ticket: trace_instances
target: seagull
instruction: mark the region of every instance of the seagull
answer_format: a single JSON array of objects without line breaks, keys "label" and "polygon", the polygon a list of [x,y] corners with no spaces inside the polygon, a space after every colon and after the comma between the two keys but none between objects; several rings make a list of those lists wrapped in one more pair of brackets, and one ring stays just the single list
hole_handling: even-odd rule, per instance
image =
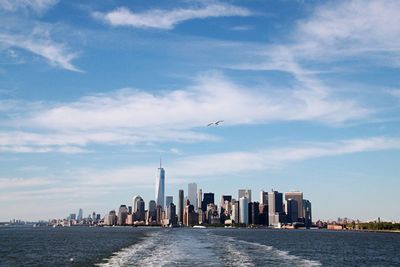
[{"label": "seagull", "polygon": [[217,126],[221,123],[225,121],[221,120],[217,120],[219,121],[209,123],[207,126],[208,127],[212,126],[213,125],[217,125]]}]

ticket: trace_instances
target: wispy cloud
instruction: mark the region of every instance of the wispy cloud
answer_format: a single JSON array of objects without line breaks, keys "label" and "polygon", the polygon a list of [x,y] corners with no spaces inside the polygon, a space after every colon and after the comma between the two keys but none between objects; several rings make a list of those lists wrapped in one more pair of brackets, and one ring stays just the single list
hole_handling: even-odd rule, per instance
[{"label": "wispy cloud", "polygon": [[[266,148],[254,151],[238,151],[198,155],[178,158],[168,163],[167,171],[169,184],[182,183],[193,178],[200,179],[210,177],[214,179],[228,175],[254,171],[261,171],[282,168],[293,162],[300,162],[325,157],[339,156],[365,152],[388,150],[400,150],[400,138],[374,137],[366,138],[342,140],[333,142],[311,143],[305,145],[289,146],[278,148]],[[73,181],[84,186],[152,186],[154,182],[154,166],[150,165],[138,165],[140,166],[119,167],[115,169],[101,170],[103,171],[87,169],[75,172]]]},{"label": "wispy cloud", "polygon": [[[176,158],[169,162],[166,170],[168,175],[167,184],[182,184],[196,178],[199,182],[203,179],[220,179],[227,175],[248,173],[252,171],[262,171],[285,167],[294,162],[299,162],[318,158],[339,156],[367,152],[400,149],[400,138],[374,137],[370,138],[350,139],[331,142],[312,143],[276,148],[266,148],[250,151],[236,151],[221,153],[206,154]],[[136,165],[114,167],[101,170],[97,169],[81,169],[69,170],[67,174],[63,175],[63,181],[48,177],[16,178],[0,178],[0,190],[4,191],[0,196],[0,200],[11,205],[28,200],[29,203],[42,203],[51,199],[53,204],[46,208],[58,207],[58,209],[47,211],[46,216],[65,216],[65,210],[60,211],[58,203],[63,203],[67,198],[70,208],[75,209],[79,206],[87,207],[91,209],[99,207],[99,201],[90,203],[101,196],[107,203],[100,203],[105,207],[109,207],[119,202],[114,203],[108,199],[116,192],[121,192],[129,188],[148,190],[153,188],[154,182],[154,165],[144,164]],[[30,215],[36,218],[38,214]],[[10,210],[10,217],[14,211]],[[76,201],[70,199],[80,199]]]},{"label": "wispy cloud", "polygon": [[58,3],[59,0],[0,0],[0,9],[2,9],[8,11],[13,11],[30,9],[38,13],[44,12],[44,11]]},{"label": "wispy cloud", "polygon": [[252,14],[248,9],[228,4],[217,3],[219,4],[207,4],[199,7],[187,8],[181,8],[170,10],[153,9],[140,13],[134,13],[125,7],[121,7],[107,13],[95,12],[92,14],[94,18],[99,19],[113,26],[126,26],[138,28],[148,28],[169,29],[173,29],[178,24],[188,20],[197,19],[203,19],[211,17],[243,16],[248,16]]},{"label": "wispy cloud", "polygon": [[66,103],[42,103],[40,107],[29,108],[14,115],[12,119],[1,123],[10,130],[0,133],[0,149],[4,151],[29,152],[61,151],[80,152],[78,148],[93,144],[119,145],[124,144],[136,144],[146,142],[162,142],[166,141],[189,142],[209,141],[218,138],[205,132],[208,122],[223,118],[226,126],[269,123],[279,121],[310,121],[325,124],[338,124],[348,121],[363,119],[369,114],[369,110],[350,100],[340,100],[333,98],[326,91],[297,89],[280,91],[270,88],[250,88],[235,83],[218,73],[210,72],[197,77],[192,85],[184,89],[155,93],[131,89],[124,89],[108,93],[96,94],[84,97],[77,101]]},{"label": "wispy cloud", "polygon": [[400,29],[396,26],[400,24],[400,18],[398,14],[400,11],[400,3],[394,0],[374,1],[367,1],[356,0],[350,1],[331,2],[320,6],[315,10],[310,18],[300,21],[296,30],[295,37],[301,45],[305,53],[311,52],[316,54],[321,52],[326,53],[325,56],[330,55],[337,56],[341,54],[346,55],[366,54],[375,52],[391,53],[400,51]]},{"label": "wispy cloud", "polygon": [[255,151],[242,151],[230,152],[196,156],[186,158],[172,164],[171,168],[173,172],[177,169],[177,172],[173,174],[175,177],[196,176],[200,173],[204,176],[216,176],[241,172],[265,170],[283,167],[292,162],[299,162],[316,158],[335,156],[372,151],[389,150],[400,150],[400,138],[371,137],[373,138],[367,138],[344,140],[334,142],[314,143],[292,147],[286,147],[275,149],[266,149]]},{"label": "wispy cloud", "polygon": [[46,186],[52,183],[52,181],[46,178],[0,178],[0,190],[6,190],[22,188],[28,188]]},{"label": "wispy cloud", "polygon": [[57,43],[53,41],[47,36],[38,36],[37,34],[31,35],[21,35],[0,33],[0,43],[7,47],[20,48],[42,57],[46,59],[51,65],[64,69],[72,71],[81,72],[79,69],[72,64],[72,60],[76,58],[77,54],[73,52],[66,48],[64,44]]}]

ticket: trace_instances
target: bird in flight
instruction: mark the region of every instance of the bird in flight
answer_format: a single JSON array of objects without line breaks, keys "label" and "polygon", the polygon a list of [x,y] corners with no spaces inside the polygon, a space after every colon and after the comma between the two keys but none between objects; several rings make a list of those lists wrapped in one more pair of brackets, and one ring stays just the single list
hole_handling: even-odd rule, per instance
[{"label": "bird in flight", "polygon": [[217,120],[219,121],[209,123],[207,126],[208,127],[212,126],[213,125],[217,125],[217,126],[221,123],[225,121],[221,120]]}]

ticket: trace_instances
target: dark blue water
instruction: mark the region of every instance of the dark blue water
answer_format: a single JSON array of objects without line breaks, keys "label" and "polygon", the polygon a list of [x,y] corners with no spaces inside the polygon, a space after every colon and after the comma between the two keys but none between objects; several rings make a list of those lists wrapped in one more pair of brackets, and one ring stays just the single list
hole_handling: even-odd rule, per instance
[{"label": "dark blue water", "polygon": [[54,228],[0,227],[0,266],[196,266],[353,266],[400,266],[400,234],[392,233],[343,232],[311,230],[232,229],[173,229],[116,227],[110,228],[90,228],[86,227]]}]

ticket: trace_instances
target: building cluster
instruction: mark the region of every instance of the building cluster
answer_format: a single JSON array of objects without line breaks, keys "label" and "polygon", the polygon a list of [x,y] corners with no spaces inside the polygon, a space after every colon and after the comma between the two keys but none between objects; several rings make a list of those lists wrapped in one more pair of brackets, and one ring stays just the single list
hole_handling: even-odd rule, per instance
[{"label": "building cluster", "polygon": [[138,195],[133,197],[131,206],[121,205],[118,210],[112,210],[102,218],[94,212],[84,219],[82,208],[77,214],[70,214],[67,219],[53,222],[54,225],[70,226],[75,225],[98,225],[111,226],[118,225],[122,226],[129,225],[156,225],[173,227],[174,226],[215,225],[228,225],[255,226],[259,225],[277,227],[310,227],[312,223],[311,202],[303,198],[303,193],[298,191],[283,193],[272,190],[270,192],[260,191],[259,201],[252,201],[252,191],[248,189],[240,189],[236,199],[230,195],[222,195],[218,204],[215,198],[215,194],[211,192],[203,192],[202,189],[197,190],[197,183],[189,183],[186,197],[183,189],[179,190],[176,205],[172,196],[165,196],[165,171],[160,162],[160,166],[157,171],[156,182],[155,199],[148,202],[147,209],[143,198]]},{"label": "building cluster", "polygon": [[177,205],[174,203],[173,196],[165,196],[165,171],[161,164],[157,172],[156,181],[155,200],[150,200],[146,209],[145,202],[141,196],[134,196],[132,202],[132,206],[121,205],[118,211],[113,210],[108,213],[100,223],[104,225],[150,225],[173,226],[216,225],[260,225],[277,227],[288,226],[308,227],[312,225],[311,208],[311,202],[303,198],[303,193],[298,191],[294,192],[288,192],[284,195],[277,191],[272,190],[269,192],[261,191],[259,201],[252,201],[252,193],[250,189],[240,189],[236,199],[229,195],[222,195],[218,204],[216,203],[214,193],[210,192],[203,192],[202,189],[197,190],[197,183],[189,183],[186,197],[183,189],[178,191],[178,196]]}]

